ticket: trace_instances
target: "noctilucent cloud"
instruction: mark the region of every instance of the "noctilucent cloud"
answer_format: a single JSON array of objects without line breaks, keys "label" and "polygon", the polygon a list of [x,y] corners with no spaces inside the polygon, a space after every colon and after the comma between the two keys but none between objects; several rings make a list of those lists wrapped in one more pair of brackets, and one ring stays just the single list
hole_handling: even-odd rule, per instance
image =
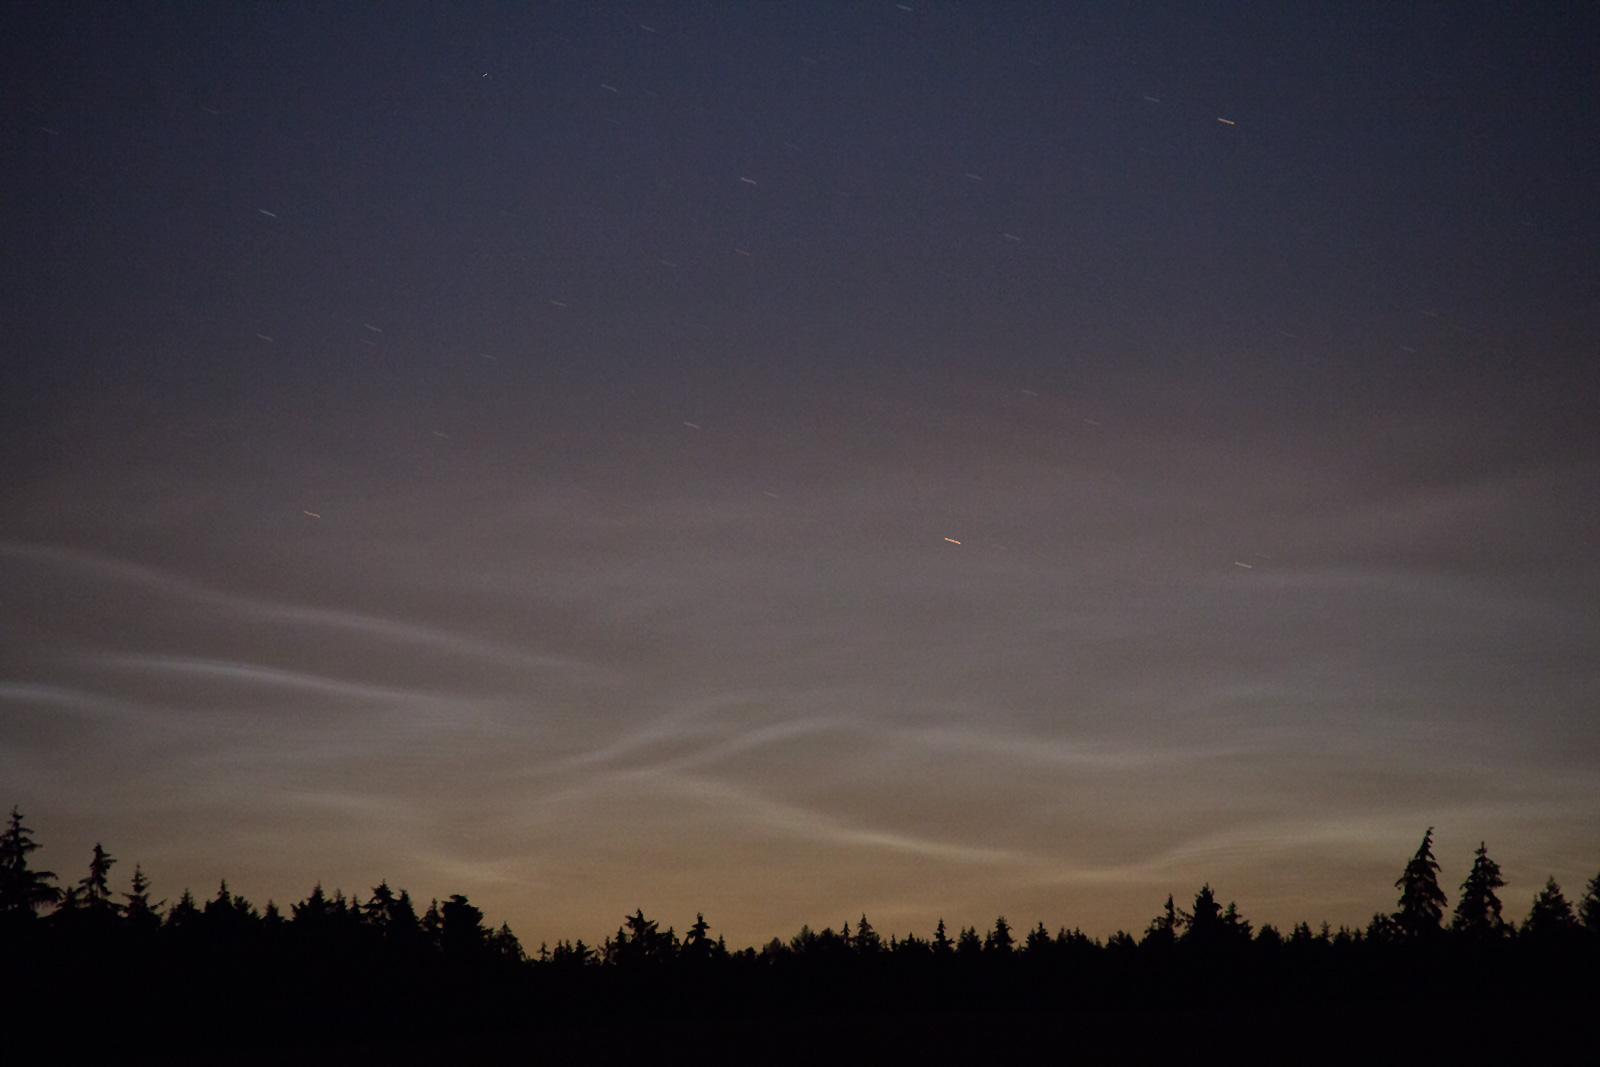
[{"label": "noctilucent cloud", "polygon": [[1450,896],[1481,839],[1504,870],[1513,918],[1551,874],[1573,891],[1600,869],[1600,284],[1600,90],[1595,9],[1065,5],[596,3],[385,8],[11,6],[0,18],[7,119],[1,132],[0,803],[21,807],[63,883],[81,878],[96,840],[168,898],[217,886],[287,907],[320,883],[363,896],[383,879],[423,899],[461,892],[528,943],[605,936],[634,908],[682,929],[703,913],[734,947],[866,915],[886,934],[992,922],[1133,931],[1207,881],[1256,923],[1366,923],[1430,824]]}]

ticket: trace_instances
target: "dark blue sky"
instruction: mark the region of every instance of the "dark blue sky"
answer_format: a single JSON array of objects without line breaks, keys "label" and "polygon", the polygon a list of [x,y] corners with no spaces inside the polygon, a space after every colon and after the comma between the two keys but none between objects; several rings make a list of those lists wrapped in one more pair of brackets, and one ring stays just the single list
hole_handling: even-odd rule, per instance
[{"label": "dark blue sky", "polygon": [[1600,440],[1593,362],[1600,333],[1596,16],[1592,6],[806,4],[14,6],[0,16],[4,86],[0,404],[0,774],[64,872],[96,840],[145,866],[165,893],[226,878],[247,896],[296,900],[317,879],[361,892],[384,877],[423,896],[462,891],[528,939],[599,935],[636,904],[685,924],[697,908],[740,941],[865,910],[890,930],[1009,917],[1111,932],[1208,880],[1258,919],[1366,921],[1427,824],[1448,869],[1486,836],[1520,903],[1551,874],[1580,885],[1597,861]]}]

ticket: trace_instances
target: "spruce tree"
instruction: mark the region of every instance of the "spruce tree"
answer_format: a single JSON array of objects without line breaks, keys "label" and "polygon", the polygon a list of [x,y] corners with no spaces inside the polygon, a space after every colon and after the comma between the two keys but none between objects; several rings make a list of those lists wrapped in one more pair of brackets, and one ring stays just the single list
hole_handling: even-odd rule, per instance
[{"label": "spruce tree", "polygon": [[1502,917],[1502,904],[1495,891],[1504,885],[1499,866],[1487,856],[1485,843],[1480,842],[1471,870],[1461,886],[1462,893],[1452,919],[1451,930],[1479,937],[1493,937],[1509,932],[1509,927]]},{"label": "spruce tree", "polygon": [[81,905],[100,912],[108,911],[115,912],[121,909],[112,901],[108,881],[108,873],[111,866],[117,861],[104,850],[100,843],[96,843],[93,850],[89,874],[79,882],[79,896]]},{"label": "spruce tree", "polygon": [[129,921],[138,929],[147,930],[159,927],[161,920],[159,909],[166,901],[152,904],[149,897],[150,883],[137,863],[131,882],[131,892],[123,894],[127,902],[122,908]]},{"label": "spruce tree", "polygon": [[870,924],[864,913],[860,919],[855,937],[855,949],[859,955],[874,955],[882,951],[884,946],[881,937]]},{"label": "spruce tree", "polygon": [[374,887],[368,901],[361,906],[361,922],[365,925],[381,932],[385,932],[390,922],[392,910],[397,899],[385,880],[378,886]]},{"label": "spruce tree", "polygon": [[527,957],[518,940],[507,923],[502,923],[501,927],[488,935],[487,946],[490,953],[493,957],[509,962],[516,963],[524,962]]},{"label": "spruce tree", "polygon": [[1184,924],[1175,906],[1173,897],[1170,893],[1165,904],[1163,913],[1150,923],[1139,943],[1141,947],[1147,947],[1158,949],[1169,947],[1176,943],[1178,931]]},{"label": "spruce tree", "polygon": [[694,961],[703,961],[711,956],[713,944],[708,937],[709,925],[704,919],[703,913],[697,913],[696,921],[688,930],[684,936],[680,954],[684,959]]},{"label": "spruce tree", "polygon": [[1436,873],[1440,868],[1432,853],[1431,842],[1433,828],[1429,827],[1416,853],[1406,866],[1395,886],[1401,890],[1398,909],[1393,920],[1406,937],[1414,939],[1437,933],[1441,927],[1443,912],[1447,899],[1438,884]]},{"label": "spruce tree", "polygon": [[1182,925],[1186,928],[1180,940],[1188,944],[1208,946],[1222,940],[1222,908],[1216,901],[1214,892],[1207,882],[1196,895],[1192,912],[1181,912]]},{"label": "spruce tree", "polygon": [[165,919],[166,928],[170,930],[193,930],[197,925],[201,912],[190,890],[185,887],[179,899],[168,912]]},{"label": "spruce tree", "polygon": [[27,856],[40,847],[31,837],[32,829],[22,825],[20,811],[14,806],[7,827],[0,835],[0,915],[32,917],[40,907],[57,903],[62,897],[61,890],[47,883],[57,878],[53,871],[30,869]]},{"label": "spruce tree", "polygon": [[[446,955],[459,956],[469,956],[478,953],[487,945],[490,933],[483,925],[483,912],[470,904],[467,897],[461,894],[454,894],[440,907],[441,925],[440,944]],[[655,923],[648,923],[649,933],[654,934]],[[637,933],[634,944],[644,939]],[[645,923],[641,912],[638,917],[641,924]]]},{"label": "spruce tree", "polygon": [[1581,925],[1592,934],[1600,935],[1600,873],[1587,883],[1585,894],[1578,905],[1578,918]]},{"label": "spruce tree", "polygon": [[1009,925],[1003,916],[998,916],[990,932],[985,937],[983,946],[986,952],[1001,955],[1008,955],[1012,952],[1015,942]]},{"label": "spruce tree", "polygon": [[1550,875],[1543,890],[1535,896],[1530,912],[1523,924],[1521,933],[1525,936],[1541,939],[1566,936],[1576,931],[1578,925],[1571,906],[1554,877]]},{"label": "spruce tree", "polygon": [[[420,921],[420,925],[427,941],[434,946],[439,947],[443,922],[438,901],[434,898]],[[320,884],[317,891],[320,893]]]},{"label": "spruce tree", "polygon": [[[1252,934],[1252,924],[1241,915],[1234,901],[1230,901],[1222,917],[1222,926],[1230,942],[1237,943],[1249,942]],[[1269,940],[1278,938],[1277,930],[1273,929]],[[1271,928],[1269,923],[1261,929],[1263,934]]]}]

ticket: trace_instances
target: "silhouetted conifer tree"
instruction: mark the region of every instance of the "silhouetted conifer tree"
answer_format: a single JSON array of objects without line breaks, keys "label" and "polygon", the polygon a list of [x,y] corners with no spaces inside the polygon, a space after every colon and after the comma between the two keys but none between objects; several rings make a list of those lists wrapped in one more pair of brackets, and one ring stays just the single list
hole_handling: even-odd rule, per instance
[{"label": "silhouetted conifer tree", "polygon": [[[1046,958],[1054,948],[1054,942],[1041,920],[1025,937],[1023,950],[1030,958]],[[1063,937],[1066,935],[1063,929]]]},{"label": "silhouetted conifer tree", "polygon": [[332,907],[319,881],[310,895],[305,900],[291,906],[293,921],[303,929],[311,929],[328,921],[333,913]]},{"label": "silhouetted conifer tree", "polygon": [[[1375,913],[1368,925],[1365,932],[1366,939],[1375,943],[1386,944],[1398,943],[1406,939],[1408,932],[1399,920],[1399,916],[1383,913]],[[1439,929],[1437,922],[1431,929],[1435,932]],[[1341,933],[1347,932],[1341,926]],[[1428,928],[1424,928],[1424,934]]]},{"label": "silhouetted conifer tree", "polygon": [[443,922],[437,898],[431,900],[430,905],[421,920],[421,927],[427,941],[436,947],[440,945]]},{"label": "silhouetted conifer tree", "polygon": [[716,945],[708,938],[709,925],[704,918],[703,913],[697,913],[696,920],[684,935],[680,956],[685,960],[702,964],[713,957]]},{"label": "silhouetted conifer tree", "polygon": [[374,887],[368,901],[361,907],[361,919],[364,924],[381,932],[386,929],[391,920],[391,911],[396,901],[395,894],[384,879],[379,886]]},{"label": "silhouetted conifer tree", "polygon": [[[1243,945],[1250,940],[1251,926],[1239,913],[1236,904],[1230,902],[1225,911],[1219,904],[1211,887],[1206,883],[1196,896],[1192,912],[1178,912],[1174,927],[1181,926],[1184,931],[1179,940],[1188,948],[1210,950],[1226,945]],[[1164,926],[1166,919],[1158,919],[1157,923]]]},{"label": "silhouetted conifer tree", "polygon": [[1180,924],[1184,930],[1180,940],[1187,944],[1206,946],[1216,944],[1222,940],[1222,908],[1216,901],[1213,891],[1207,882],[1197,894],[1191,911],[1179,911]]},{"label": "silhouetted conifer tree", "polygon": [[854,946],[858,954],[865,956],[877,955],[884,947],[881,938],[863,914],[858,925]]},{"label": "silhouetted conifer tree", "polygon": [[526,956],[518,940],[507,923],[503,922],[501,926],[487,937],[487,946],[491,956],[503,961],[515,963],[524,961]]},{"label": "silhouetted conifer tree", "polygon": [[236,950],[253,941],[261,928],[260,916],[248,900],[229,891],[227,883],[224,879],[220,884],[216,897],[206,903],[201,911],[201,920],[207,941],[214,946],[224,946]]},{"label": "silhouetted conifer tree", "polygon": [[216,897],[206,903],[202,913],[210,915],[232,910],[233,902],[226,880],[221,879]]},{"label": "silhouetted conifer tree", "polygon": [[483,912],[470,904],[467,897],[461,894],[454,894],[438,909],[442,920],[439,944],[447,956],[460,957],[469,957],[482,951],[486,946],[489,936],[482,922]]},{"label": "silhouetted conifer tree", "polygon": [[983,945],[982,940],[977,933],[974,927],[969,926],[961,930],[955,945],[955,952],[958,957],[971,960],[981,954]]},{"label": "silhouetted conifer tree", "polygon": [[150,883],[137,863],[131,882],[131,892],[122,894],[127,902],[122,909],[130,923],[137,929],[152,929],[159,926],[162,920],[158,910],[165,902],[151,903],[149,897]]},{"label": "silhouetted conifer tree", "polygon": [[1534,898],[1530,912],[1522,926],[1523,935],[1539,939],[1561,938],[1575,933],[1578,928],[1578,923],[1571,907],[1554,878],[1550,875],[1545,886]]},{"label": "silhouetted conifer tree", "polygon": [[1170,893],[1165,904],[1163,913],[1151,922],[1139,943],[1141,947],[1159,950],[1170,947],[1176,943],[1179,931],[1185,923],[1175,906],[1173,897]]},{"label": "silhouetted conifer tree", "polygon": [[176,930],[193,928],[200,919],[200,911],[189,889],[185,888],[180,897],[179,901],[175,903],[166,916],[166,927]]},{"label": "silhouetted conifer tree", "polygon": [[407,890],[403,888],[387,909],[387,926],[391,935],[400,934],[409,939],[420,933],[420,921],[415,911],[413,902]]},{"label": "silhouetted conifer tree", "polygon": [[385,945],[410,950],[428,943],[408,892],[401,890],[397,895],[384,881],[372,890],[372,895],[360,908],[360,921],[363,927]]},{"label": "silhouetted conifer tree", "polygon": [[1242,943],[1250,940],[1252,932],[1251,923],[1240,914],[1235,903],[1230,901],[1222,917],[1222,926],[1225,934],[1231,942]]},{"label": "silhouetted conifer tree", "polygon": [[112,901],[108,878],[109,871],[116,861],[112,856],[105,852],[101,844],[97,842],[94,847],[89,872],[79,883],[79,896],[82,907],[112,912],[119,910],[117,905]]},{"label": "silhouetted conifer tree", "polygon": [[1003,916],[998,916],[992,929],[985,937],[983,945],[985,952],[1003,956],[1009,955],[1013,950],[1015,943],[1010,927]]},{"label": "silhouetted conifer tree", "polygon": [[41,847],[31,838],[32,830],[22,825],[22,817],[18,808],[14,806],[6,829],[0,833],[0,916],[34,917],[40,907],[57,903],[62,897],[61,889],[47,884],[57,878],[53,871],[30,869],[28,855]]},{"label": "silhouetted conifer tree", "polygon": [[623,927],[619,928],[610,950],[606,955],[607,962],[622,964],[635,964],[647,961],[661,961],[676,957],[678,946],[676,937],[670,929],[666,933],[659,932],[659,922],[648,920],[644,917],[641,909],[636,909],[635,915],[627,918]]},{"label": "silhouetted conifer tree", "polygon": [[1416,853],[1406,866],[1395,887],[1401,890],[1398,909],[1393,920],[1406,937],[1414,939],[1428,936],[1440,930],[1446,898],[1437,881],[1438,866],[1431,849],[1432,827],[1429,827]]},{"label": "silhouetted conifer tree", "polygon": [[947,929],[944,921],[941,916],[938,922],[932,944],[934,952],[941,955],[952,951],[953,945],[947,934]]},{"label": "silhouetted conifer tree", "polygon": [[1502,917],[1502,903],[1495,891],[1504,885],[1499,866],[1487,856],[1486,843],[1480,842],[1471,870],[1461,886],[1461,893],[1451,924],[1453,931],[1479,937],[1495,937],[1510,932],[1510,927]]},{"label": "silhouetted conifer tree", "polygon": [[1585,894],[1578,905],[1578,919],[1583,928],[1593,934],[1600,935],[1600,873],[1587,883]]}]

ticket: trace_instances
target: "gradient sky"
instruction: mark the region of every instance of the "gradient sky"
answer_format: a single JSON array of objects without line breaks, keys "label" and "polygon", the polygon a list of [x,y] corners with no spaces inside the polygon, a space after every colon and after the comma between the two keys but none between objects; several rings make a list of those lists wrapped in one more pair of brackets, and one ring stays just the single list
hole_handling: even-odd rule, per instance
[{"label": "gradient sky", "polygon": [[286,907],[320,882],[363,895],[383,878],[425,899],[460,891],[526,942],[606,935],[635,907],[682,931],[699,910],[735,947],[868,915],[884,933],[991,922],[1141,931],[1171,892],[1184,902],[1207,880],[1254,921],[1366,923],[1430,824],[1452,902],[1480,838],[1503,867],[1514,918],[1552,872],[1574,898],[1600,866],[1600,239],[1600,15],[1594,5],[962,4],[910,4],[6,5],[0,16],[0,323],[0,805],[19,804],[45,847],[35,861],[76,881],[96,841],[153,877],[157,897],[232,889]]}]

